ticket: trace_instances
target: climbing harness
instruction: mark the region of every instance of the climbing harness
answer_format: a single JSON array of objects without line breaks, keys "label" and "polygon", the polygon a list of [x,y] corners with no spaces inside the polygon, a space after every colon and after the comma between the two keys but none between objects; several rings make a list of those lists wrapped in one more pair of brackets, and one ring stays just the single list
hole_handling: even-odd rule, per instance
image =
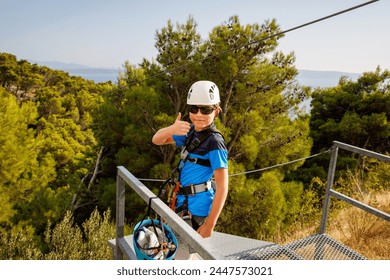
[{"label": "climbing harness", "polygon": [[[184,187],[180,185],[179,177],[180,179],[180,172],[184,165],[187,161],[209,167],[211,166],[209,159],[194,158],[189,156],[189,153],[194,150],[205,140],[213,133],[218,133],[222,135],[220,131],[216,128],[214,124],[211,124],[209,128],[204,132],[200,138],[193,137],[195,130],[193,124],[186,138],[186,141],[180,155],[180,160],[176,168],[173,169],[171,173],[171,177],[166,180],[160,188],[157,196],[167,204],[170,208],[174,210],[176,205],[178,191]],[[200,190],[195,193],[201,192]]]},{"label": "climbing harness", "polygon": [[133,234],[133,246],[138,260],[169,260],[173,259],[178,249],[178,242],[172,230],[163,222],[162,218],[159,220],[150,218],[151,204],[151,200],[158,197],[151,197],[149,201],[148,209],[146,214],[140,222],[134,227]]},{"label": "climbing harness", "polygon": [[[218,133],[222,135],[220,131],[215,127],[213,122],[206,131],[202,134],[200,138],[194,137],[195,130],[192,124],[186,139],[185,145],[181,151],[180,160],[176,168],[173,169],[171,173],[171,177],[166,180],[160,188],[157,196],[161,199],[173,210],[175,210],[177,198],[177,194],[182,194],[186,195],[186,202],[188,202],[188,195],[194,195],[199,192],[206,191],[210,189],[210,181],[199,185],[181,186],[179,180],[181,171],[187,161],[209,167],[211,166],[210,160],[205,159],[190,157],[189,154],[194,150],[213,133]],[[208,188],[206,190],[202,185],[207,184]],[[188,187],[191,188],[187,191],[183,190]]]},{"label": "climbing harness", "polygon": [[[176,204],[177,197],[177,193],[180,183],[178,182],[175,183],[175,181],[172,176],[171,178],[170,176],[163,184],[160,188],[157,197],[158,197],[164,202],[165,202],[173,211]],[[173,175],[174,171],[172,171]]]},{"label": "climbing harness", "polygon": [[178,194],[183,195],[195,195],[202,192],[209,191],[212,187],[212,181],[209,181],[204,183],[198,184],[193,184],[186,187],[180,186],[178,192]]}]

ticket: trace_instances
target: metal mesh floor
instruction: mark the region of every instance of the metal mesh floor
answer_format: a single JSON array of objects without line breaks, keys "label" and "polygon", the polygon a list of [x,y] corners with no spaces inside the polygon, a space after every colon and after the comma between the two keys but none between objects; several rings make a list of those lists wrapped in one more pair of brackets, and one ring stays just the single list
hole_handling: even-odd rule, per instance
[{"label": "metal mesh floor", "polygon": [[366,258],[355,251],[325,234],[317,234],[294,242],[283,246],[275,244],[242,252],[237,253],[227,256],[228,259],[239,260],[363,260]]},{"label": "metal mesh floor", "polygon": [[[269,242],[257,240],[220,233],[215,232],[212,238],[213,243],[217,245],[222,254],[226,259],[235,260],[364,260],[366,258],[348,247],[325,234],[320,234],[314,235],[298,240],[286,245],[281,245]],[[126,253],[129,259],[136,259],[132,245],[132,236],[125,236],[123,242],[128,244]],[[115,239],[109,241],[110,246],[115,250]]]},{"label": "metal mesh floor", "polygon": [[293,250],[300,255],[305,259],[310,260],[362,260],[367,259],[350,248],[336,240],[325,234],[317,234],[294,242],[286,245],[287,248]]},{"label": "metal mesh floor", "polygon": [[303,259],[293,251],[280,245],[274,244],[276,245],[271,245],[264,247],[249,250],[237,253],[227,256],[227,259],[234,260],[290,260]]}]

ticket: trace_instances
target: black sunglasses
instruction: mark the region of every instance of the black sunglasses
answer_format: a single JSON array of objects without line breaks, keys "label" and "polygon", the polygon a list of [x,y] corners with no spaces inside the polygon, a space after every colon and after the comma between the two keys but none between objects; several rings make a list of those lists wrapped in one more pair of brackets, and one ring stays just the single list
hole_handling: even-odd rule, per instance
[{"label": "black sunglasses", "polygon": [[215,106],[204,106],[190,105],[188,109],[189,112],[195,114],[197,114],[200,109],[201,114],[206,115],[208,115],[212,113],[216,108]]}]

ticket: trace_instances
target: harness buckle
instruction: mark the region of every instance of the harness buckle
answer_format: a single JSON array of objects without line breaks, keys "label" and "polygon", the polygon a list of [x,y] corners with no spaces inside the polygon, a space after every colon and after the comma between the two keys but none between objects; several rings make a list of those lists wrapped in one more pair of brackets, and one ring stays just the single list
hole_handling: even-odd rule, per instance
[{"label": "harness buckle", "polygon": [[185,160],[187,157],[189,153],[187,149],[183,148],[181,152],[181,154],[180,158],[183,160]]},{"label": "harness buckle", "polygon": [[195,164],[198,162],[198,158],[188,158],[187,160],[192,163],[196,163]]},{"label": "harness buckle", "polygon": [[196,195],[197,192],[196,191],[195,185],[191,185],[189,186],[191,189],[191,193],[189,195],[193,196]]}]

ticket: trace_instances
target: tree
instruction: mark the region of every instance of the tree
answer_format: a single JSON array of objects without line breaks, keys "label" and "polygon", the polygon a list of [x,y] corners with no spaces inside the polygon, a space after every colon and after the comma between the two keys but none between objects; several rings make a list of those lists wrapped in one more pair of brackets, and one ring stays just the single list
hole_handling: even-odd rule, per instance
[{"label": "tree", "polygon": [[[80,213],[88,216],[96,204],[95,190],[92,186],[96,158],[99,150],[92,128],[92,112],[101,101],[102,92],[111,88],[111,84],[96,84],[79,77],[72,77],[68,73],[30,64],[25,60],[17,60],[16,56],[1,52],[0,57],[1,122],[0,173],[0,200],[3,206],[0,212],[0,221],[2,225],[11,227],[21,224],[31,226],[36,232],[37,236],[43,237],[48,219],[52,222],[58,221],[71,206],[72,199],[76,193],[83,194],[82,206],[88,205]],[[79,182],[89,181],[84,185]],[[76,215],[77,222],[80,216]]]},{"label": "tree", "polygon": [[35,132],[30,126],[36,124],[37,112],[36,108],[32,102],[26,103],[19,106],[14,96],[8,93],[0,86],[0,189],[2,204],[0,211],[0,222],[10,224],[16,212],[15,207],[26,201],[30,201],[36,192],[53,180],[52,176],[54,172],[53,167],[54,163],[50,156],[39,157],[39,150],[40,140],[35,138]]},{"label": "tree", "polygon": [[[275,21],[267,21],[262,25],[241,25],[237,16],[230,18],[228,22],[214,28],[210,34],[208,39],[202,42],[196,30],[196,23],[191,16],[185,24],[174,25],[169,21],[168,26],[156,32],[156,47],[158,51],[156,61],[149,62],[145,59],[139,67],[125,63],[125,71],[120,78],[118,87],[107,94],[96,118],[96,130],[101,145],[110,146],[109,156],[105,158],[106,173],[113,178],[116,171],[113,167],[124,164],[136,177],[166,179],[170,175],[170,171],[177,164],[178,156],[173,146],[152,146],[151,137],[159,128],[172,124],[180,110],[184,119],[188,118],[185,105],[188,89],[195,80],[206,79],[214,81],[219,87],[221,95],[223,112],[216,121],[217,126],[224,134],[226,138],[231,164],[238,164],[245,170],[264,167],[308,156],[311,145],[308,118],[297,110],[299,103],[308,96],[308,89],[300,87],[293,78],[298,74],[293,64],[295,60],[293,53],[286,55],[275,51],[280,30]],[[250,201],[254,203],[261,197],[265,199],[266,205],[273,196],[262,197],[258,189],[266,188],[265,183],[260,183],[262,174],[256,173],[242,179],[245,184],[249,183],[252,187],[248,188],[247,196],[255,197]],[[281,198],[284,194],[282,190],[283,176],[271,177]],[[283,221],[286,211],[285,207],[279,206],[280,214],[271,217]],[[299,162],[281,168],[283,172],[296,169],[303,162]],[[231,196],[240,195],[232,191]],[[242,205],[236,205],[239,212]],[[268,228],[269,233],[275,229]],[[229,197],[233,201],[237,198]],[[148,183],[149,187],[155,187]]]},{"label": "tree", "polygon": [[16,56],[10,54],[4,53],[0,53],[0,85],[5,89],[9,91],[11,91],[15,89],[20,82],[21,80],[17,73],[17,60]]},{"label": "tree", "polygon": [[390,95],[389,91],[390,87],[390,71],[382,71],[378,67],[375,72],[369,72],[365,73],[355,82],[342,78],[339,83],[335,88],[323,89],[317,89],[313,94],[310,126],[313,139],[313,151],[316,152],[330,147],[334,140],[382,153],[388,151],[390,144],[390,125],[388,121],[390,114]]},{"label": "tree", "polygon": [[[388,153],[390,144],[390,125],[388,121],[390,113],[390,97],[389,88],[390,74],[388,70],[382,71],[379,67],[373,72],[366,72],[354,82],[342,76],[337,87],[317,89],[313,92],[311,105],[310,134],[313,140],[312,153],[324,152],[332,146],[333,141],[338,141],[381,153]],[[303,167],[289,174],[289,178],[302,181],[307,187],[313,178],[318,177],[325,182],[329,163],[329,154],[324,154],[318,157],[308,160]],[[372,169],[377,163],[365,163],[364,159],[348,152],[340,151],[337,163],[336,180],[347,171],[361,165],[368,169]],[[324,189],[315,190],[319,198],[322,194]]]},{"label": "tree", "polygon": [[43,79],[39,72],[40,68],[36,64],[32,65],[26,60],[17,60],[16,56],[10,54],[4,53],[0,53],[0,84],[6,89],[10,92],[14,93],[18,100],[30,99],[30,96],[35,90],[43,85]]},{"label": "tree", "polygon": [[[267,155],[270,149],[276,151],[285,145],[298,146],[292,143],[298,139],[303,140],[308,132],[308,127],[304,128],[306,120],[302,119],[293,122],[289,116],[289,111],[306,97],[308,92],[296,86],[293,79],[297,73],[293,65],[295,59],[293,54],[286,55],[274,51],[280,36],[275,36],[281,31],[275,21],[267,21],[261,25],[257,24],[242,26],[237,17],[233,17],[225,24],[214,28],[210,35],[210,39],[205,44],[205,51],[211,58],[203,62],[204,67],[211,80],[216,81],[222,92],[222,107],[221,122],[227,129],[225,133],[228,139],[229,158],[245,163],[247,168],[263,167],[277,162],[290,160],[289,149],[282,150],[286,156],[274,161],[263,160],[272,157]],[[295,156],[307,154],[307,149],[303,154],[294,152]],[[299,127],[291,129],[295,125]],[[292,135],[287,131],[293,131]],[[294,124],[301,122],[300,125]]]}]

